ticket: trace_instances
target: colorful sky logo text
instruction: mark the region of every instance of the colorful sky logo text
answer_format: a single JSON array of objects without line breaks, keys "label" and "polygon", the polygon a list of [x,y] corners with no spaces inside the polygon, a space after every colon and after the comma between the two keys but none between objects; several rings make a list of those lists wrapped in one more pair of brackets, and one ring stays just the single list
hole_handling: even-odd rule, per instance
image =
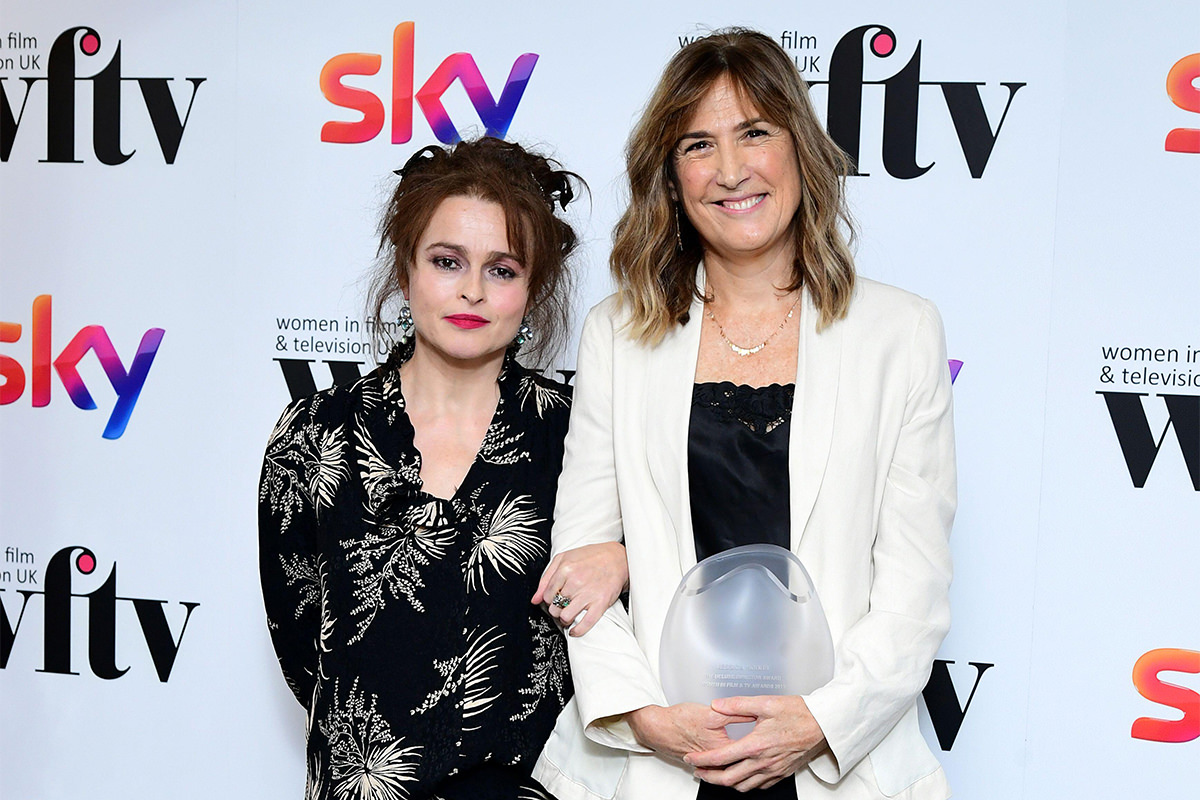
[{"label": "colorful sky logo text", "polygon": [[[394,28],[391,67],[391,143],[401,144],[412,140],[414,96],[438,141],[451,145],[461,138],[441,101],[442,96],[456,80],[461,82],[480,119],[486,127],[485,135],[500,138],[506,135],[538,58],[538,54],[526,53],[517,57],[498,99],[494,98],[472,55],[468,53],[456,53],[446,57],[420,88],[414,92],[415,23],[402,22]],[[356,121],[328,121],[321,127],[322,142],[356,144],[372,140],[383,130],[386,112],[383,98],[370,91],[345,85],[342,80],[347,76],[372,76],[380,71],[383,56],[373,53],[345,53],[332,57],[322,68],[319,81],[321,90],[327,100],[337,106],[359,112],[363,119]]]},{"label": "colorful sky logo text", "polygon": [[[1200,652],[1191,650],[1164,648],[1149,651],[1140,657],[1134,667],[1132,677],[1134,685],[1143,698],[1171,709],[1163,712],[1169,719],[1142,717],[1132,722],[1131,733],[1132,738],[1165,743],[1179,743],[1192,741],[1200,737],[1200,693],[1186,687],[1162,679],[1161,673],[1168,672],[1200,674]],[[1176,718],[1180,711],[1183,717]]]},{"label": "colorful sky logo text", "polygon": [[[1194,84],[1200,77],[1200,53],[1194,53],[1184,57],[1174,64],[1168,74],[1166,85],[1167,94],[1175,105],[1186,111],[1200,114],[1200,90]],[[1169,152],[1200,154],[1200,128],[1174,128],[1166,135],[1165,150]]]},{"label": "colorful sky logo text", "polygon": [[[103,325],[88,325],[80,329],[56,358],[52,358],[52,295],[40,295],[33,301],[30,337],[32,361],[28,376],[18,359],[0,354],[0,375],[5,379],[0,388],[0,405],[8,405],[19,399],[29,384],[33,407],[46,407],[51,401],[52,365],[73,403],[80,409],[93,410],[98,408],[76,367],[88,352],[93,350],[118,398],[102,435],[107,439],[119,439],[125,431],[165,332],[162,328],[151,328],[144,333],[127,371]],[[22,339],[22,324],[0,321],[0,342],[15,343]]]}]

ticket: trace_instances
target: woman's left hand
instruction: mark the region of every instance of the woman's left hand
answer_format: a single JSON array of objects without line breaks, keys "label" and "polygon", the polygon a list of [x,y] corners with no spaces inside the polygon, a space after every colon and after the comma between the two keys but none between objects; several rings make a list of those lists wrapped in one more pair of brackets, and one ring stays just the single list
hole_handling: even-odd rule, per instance
[{"label": "woman's left hand", "polygon": [[724,715],[754,717],[757,721],[753,730],[745,737],[713,750],[689,754],[684,760],[695,768],[695,775],[706,782],[731,787],[742,792],[755,788],[766,788],[795,773],[826,748],[826,740],[819,725],[800,696],[748,696],[719,699],[712,702],[712,709]]},{"label": "woman's left hand", "polygon": [[[583,546],[560,553],[549,564],[543,574],[531,603],[545,603],[549,613],[563,625],[571,636],[583,636],[616,600],[628,584],[628,563],[624,545],[615,541]],[[565,600],[566,604],[556,603],[555,598]],[[587,614],[576,622],[581,613],[586,610]]]}]

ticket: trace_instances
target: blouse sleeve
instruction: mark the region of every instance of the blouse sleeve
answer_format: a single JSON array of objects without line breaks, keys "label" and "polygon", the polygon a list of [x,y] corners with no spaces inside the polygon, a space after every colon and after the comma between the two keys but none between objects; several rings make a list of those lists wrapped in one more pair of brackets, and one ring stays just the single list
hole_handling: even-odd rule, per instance
[{"label": "blouse sleeve", "polygon": [[297,700],[307,709],[310,705],[316,680],[318,661],[320,586],[320,563],[316,541],[316,512],[305,477],[307,466],[314,463],[308,452],[313,426],[310,417],[311,400],[305,399],[287,408],[272,432],[264,459],[259,488],[259,567],[268,627],[284,677]]},{"label": "blouse sleeve", "polygon": [[887,474],[871,558],[873,572],[868,612],[846,632],[838,646],[834,680],[805,699],[825,735],[831,752],[811,762],[812,770],[826,782],[837,782],[885,737],[911,706],[928,678],[929,667],[950,625],[948,593],[952,573],[948,537],[956,508],[956,477],[951,388],[941,320],[934,306],[926,302],[911,337],[908,387],[902,424]]}]

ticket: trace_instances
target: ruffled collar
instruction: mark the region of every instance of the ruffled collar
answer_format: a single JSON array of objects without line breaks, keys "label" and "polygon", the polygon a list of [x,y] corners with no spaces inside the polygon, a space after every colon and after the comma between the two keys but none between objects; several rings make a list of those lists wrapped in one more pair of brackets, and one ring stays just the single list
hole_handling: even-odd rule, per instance
[{"label": "ruffled collar", "polygon": [[413,356],[415,345],[411,339],[393,347],[386,361],[375,373],[376,380],[363,387],[361,425],[371,430],[376,448],[357,447],[357,458],[367,492],[367,508],[389,517],[402,516],[415,521],[446,520],[454,516],[463,517],[468,505],[462,499],[481,456],[485,457],[512,413],[520,404],[518,395],[522,370],[515,357],[517,348],[508,348],[498,377],[499,395],[497,406],[477,455],[454,498],[441,498],[424,491],[420,473],[422,455],[415,446],[415,431],[407,414],[399,368]]}]

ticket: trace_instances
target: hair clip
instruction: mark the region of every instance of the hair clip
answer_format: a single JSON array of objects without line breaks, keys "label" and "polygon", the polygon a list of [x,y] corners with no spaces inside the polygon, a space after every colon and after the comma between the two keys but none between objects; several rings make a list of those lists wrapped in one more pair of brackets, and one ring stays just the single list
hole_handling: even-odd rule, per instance
[{"label": "hair clip", "polygon": [[431,163],[438,153],[444,153],[443,149],[434,145],[429,145],[415,152],[405,163],[402,167],[393,171],[396,175],[400,176],[402,180],[413,171],[423,168],[426,164]]},{"label": "hair clip", "polygon": [[563,210],[574,197],[574,192],[570,184],[569,179],[565,173],[561,172],[554,172],[553,177],[556,184],[548,188],[545,192],[545,194],[552,208],[556,200]]}]

